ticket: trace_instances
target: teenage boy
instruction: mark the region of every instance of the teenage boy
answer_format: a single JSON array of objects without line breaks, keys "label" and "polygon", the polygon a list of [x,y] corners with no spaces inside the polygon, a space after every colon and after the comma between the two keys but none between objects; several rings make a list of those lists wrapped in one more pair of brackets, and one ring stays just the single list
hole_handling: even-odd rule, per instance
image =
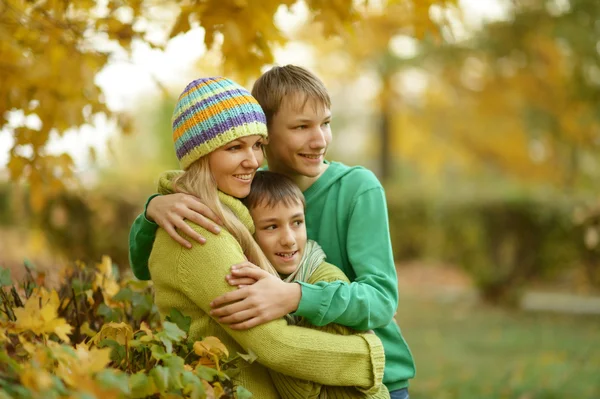
[{"label": "teenage boy", "polygon": [[[256,278],[257,282],[226,294],[212,302],[213,315],[234,329],[250,328],[291,313],[319,326],[336,323],[360,330],[373,330],[384,344],[386,359],[384,382],[393,398],[408,398],[408,382],[415,374],[413,358],[398,326],[393,319],[398,303],[397,278],[392,254],[385,196],[382,186],[371,172],[361,167],[351,167],[323,159],[332,138],[330,127],[331,116],[329,95],[323,84],[315,75],[300,67],[288,65],[271,69],[256,81],[252,93],[266,113],[269,132],[269,143],[266,149],[269,170],[284,174],[300,187],[306,199],[306,219],[308,238],[318,242],[326,254],[329,262],[340,268],[352,280],[351,284],[340,282],[310,284],[301,282],[287,283],[275,278],[259,276],[255,268],[233,265],[229,280],[234,286],[247,281],[246,277]],[[147,262],[156,230],[160,224],[177,242],[190,246],[179,232],[202,243],[206,239],[186,229],[185,218],[218,233],[218,227],[208,221],[216,218],[196,199],[180,194],[149,198],[144,212],[135,221],[130,234],[130,257],[134,274],[139,278],[148,279]]]}]

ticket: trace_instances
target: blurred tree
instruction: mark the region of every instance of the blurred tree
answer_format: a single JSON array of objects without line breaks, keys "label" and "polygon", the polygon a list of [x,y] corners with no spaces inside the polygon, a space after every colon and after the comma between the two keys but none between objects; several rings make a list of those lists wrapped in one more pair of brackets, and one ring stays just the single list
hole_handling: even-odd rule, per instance
[{"label": "blurred tree", "polygon": [[[427,74],[428,85],[419,102],[402,110],[408,115],[403,123],[413,125],[413,135],[429,136],[428,146],[437,143],[452,149],[477,169],[520,180],[548,183],[560,188],[576,189],[591,188],[600,176],[600,2],[593,0],[550,1],[530,0],[515,2],[510,19],[486,24],[467,40],[443,48],[428,46],[410,64],[421,67]],[[420,154],[428,149],[422,146]]]},{"label": "blurred tree", "polygon": [[[353,32],[326,40],[326,35],[315,35],[315,26],[306,26],[297,36],[315,46],[321,60],[319,73],[339,81],[351,81],[362,75],[373,73],[378,81],[373,83],[379,87],[376,98],[374,111],[377,121],[375,128],[378,134],[379,164],[376,171],[380,178],[386,180],[393,176],[392,148],[391,143],[397,133],[395,119],[402,104],[395,82],[396,75],[404,67],[409,64],[405,58],[395,53],[393,49],[395,40],[402,38],[441,43],[441,28],[450,28],[446,14],[448,10],[458,11],[454,0],[444,0],[434,1],[429,0],[417,2],[393,1],[385,7],[373,7],[364,11]],[[341,68],[331,68],[331,64],[342,64]],[[335,62],[341,58],[343,62]]]},{"label": "blurred tree", "polygon": [[[66,130],[92,122],[95,115],[101,113],[116,117],[104,104],[103,94],[94,81],[94,77],[109,61],[111,56],[124,50],[129,52],[133,41],[144,42],[155,48],[163,48],[169,39],[199,25],[205,30],[204,43],[208,49],[218,48],[222,54],[223,72],[228,75],[235,74],[243,78],[258,75],[261,66],[273,62],[272,47],[287,40],[274,23],[274,15],[281,6],[291,6],[299,0],[238,0],[176,1],[165,3],[152,0],[63,1],[49,0],[3,0],[0,4],[0,127],[14,136],[14,145],[10,152],[9,169],[12,180],[25,179],[29,182],[34,209],[40,209],[46,197],[61,190],[67,182],[73,180],[73,160],[67,155],[51,156],[46,153],[46,146],[52,132],[62,135]],[[306,0],[312,19],[322,23],[326,34],[340,33],[352,29],[352,23],[360,19],[359,8],[369,3],[350,0],[324,1]],[[421,10],[421,3],[432,4],[434,0],[389,1]],[[151,40],[149,33],[156,33],[157,27],[166,33],[164,41]],[[131,129],[128,121],[122,117],[119,124],[125,133]]]}]

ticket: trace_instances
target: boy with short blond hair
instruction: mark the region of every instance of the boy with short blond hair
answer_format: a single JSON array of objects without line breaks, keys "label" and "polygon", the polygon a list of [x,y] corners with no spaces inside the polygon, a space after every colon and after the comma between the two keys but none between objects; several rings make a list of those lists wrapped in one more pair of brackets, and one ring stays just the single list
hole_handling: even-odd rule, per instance
[{"label": "boy with short blond hair", "polygon": [[[398,291],[396,271],[392,254],[385,194],[382,186],[373,173],[363,167],[351,167],[335,162],[325,161],[325,155],[332,138],[330,127],[330,98],[324,85],[317,77],[303,68],[289,65],[270,69],[255,82],[252,93],[266,113],[269,132],[269,143],[266,149],[269,170],[284,174],[302,190],[306,201],[306,221],[308,238],[319,243],[327,256],[328,261],[342,270],[353,283],[336,282],[311,284],[304,282],[287,283],[262,277],[255,283],[260,289],[241,288],[214,300],[212,315],[235,330],[250,328],[290,313],[318,326],[336,323],[360,330],[373,330],[384,344],[386,359],[384,382],[393,398],[408,398],[408,380],[414,377],[415,370],[413,358],[398,326],[393,319],[398,305]],[[182,225],[181,220],[188,217],[210,226],[199,213],[208,214],[187,197],[152,198],[147,205],[146,212],[138,218],[131,231],[130,250],[133,271],[140,277],[149,277],[144,259],[152,244],[152,230],[157,226],[146,219],[145,215],[172,230],[174,239],[182,240],[173,227]],[[258,276],[255,271],[233,265],[231,283],[247,275]],[[166,212],[178,208],[182,211]]]}]

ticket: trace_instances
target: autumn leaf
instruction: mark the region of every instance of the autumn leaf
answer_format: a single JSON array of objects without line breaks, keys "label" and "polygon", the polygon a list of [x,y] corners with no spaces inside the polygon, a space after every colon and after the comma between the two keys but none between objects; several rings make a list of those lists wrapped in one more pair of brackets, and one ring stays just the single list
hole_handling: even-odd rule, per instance
[{"label": "autumn leaf", "polygon": [[54,333],[61,339],[66,342],[71,342],[68,336],[74,328],[68,324],[64,318],[58,318],[59,297],[55,290],[48,293],[44,288],[37,288],[32,294],[23,307],[14,308],[14,314],[17,320],[12,323],[12,329],[16,332],[31,331],[37,335],[44,335]]},{"label": "autumn leaf", "polygon": [[131,327],[127,324],[123,322],[118,323],[110,322],[111,323],[104,324],[96,336],[94,336],[92,340],[94,343],[98,343],[105,339],[110,339],[115,341],[121,345],[126,345],[127,342],[133,340],[133,331]]},{"label": "autumn leaf", "polygon": [[24,368],[20,376],[21,382],[23,386],[30,389],[35,392],[42,392],[46,390],[51,387],[53,383],[51,374],[47,371],[43,369],[40,369],[30,366]]},{"label": "autumn leaf", "polygon": [[218,338],[213,336],[205,337],[202,341],[196,341],[193,346],[195,353],[199,356],[205,356],[209,354],[219,357],[223,357],[225,358],[229,357],[229,352],[225,346]]}]

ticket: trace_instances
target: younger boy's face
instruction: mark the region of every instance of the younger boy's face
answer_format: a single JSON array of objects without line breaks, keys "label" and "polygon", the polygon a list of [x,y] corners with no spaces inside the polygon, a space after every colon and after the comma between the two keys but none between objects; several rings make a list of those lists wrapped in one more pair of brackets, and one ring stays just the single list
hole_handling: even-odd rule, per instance
[{"label": "younger boy's face", "polygon": [[255,225],[255,239],[275,269],[282,275],[288,275],[294,272],[300,263],[307,239],[304,209],[302,204],[299,202],[290,206],[280,203],[272,207],[261,204],[249,210]]},{"label": "younger boy's face", "polygon": [[325,105],[315,100],[309,99],[304,105],[302,96],[293,93],[283,99],[280,109],[272,118],[269,125],[269,142],[267,149],[269,169],[285,174],[291,177],[300,176],[315,178],[321,174],[325,167],[323,162],[332,137],[330,126],[331,112]]}]

